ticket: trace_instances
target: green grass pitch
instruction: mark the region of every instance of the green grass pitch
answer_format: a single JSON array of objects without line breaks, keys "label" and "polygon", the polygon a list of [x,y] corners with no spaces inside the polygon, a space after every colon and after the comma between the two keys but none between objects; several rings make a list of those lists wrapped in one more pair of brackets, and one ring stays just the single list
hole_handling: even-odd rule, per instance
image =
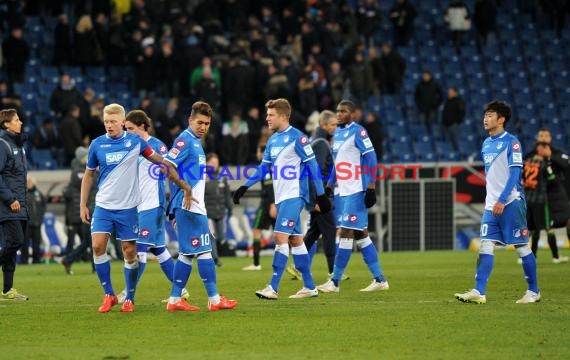
[{"label": "green grass pitch", "polygon": [[[74,266],[75,276],[68,276],[58,264],[18,266],[14,287],[31,297],[29,302],[0,301],[0,352],[3,359],[310,359],[550,359],[565,358],[568,351],[567,340],[570,316],[570,264],[551,264],[549,250],[541,250],[538,261],[539,281],[543,299],[539,304],[517,305],[514,301],[522,296],[526,288],[521,266],[516,264],[516,253],[512,251],[496,251],[495,267],[488,285],[487,305],[462,304],[453,298],[453,293],[467,290],[473,286],[476,254],[472,252],[407,252],[380,254],[380,260],[391,287],[387,292],[362,293],[357,290],[368,285],[371,279],[359,253],[353,254],[347,272],[352,278],[341,283],[341,294],[322,294],[312,299],[287,299],[303,285],[284,274],[279,291],[280,299],[276,301],[259,300],[253,292],[262,288],[271,276],[271,257],[262,257],[263,271],[246,273],[240,269],[251,262],[248,258],[223,258],[224,266],[218,269],[218,284],[221,293],[239,301],[238,307],[231,311],[207,312],[207,298],[195,265],[188,286],[192,303],[203,308],[200,312],[168,313],[160,301],[168,296],[170,287],[156,263],[149,263],[138,289],[135,314],[122,314],[117,306],[108,314],[97,313],[103,291],[87,263]],[[321,254],[316,255],[313,271],[317,284],[326,281],[325,260]],[[112,262],[113,284],[117,293],[124,285],[121,262]]]}]

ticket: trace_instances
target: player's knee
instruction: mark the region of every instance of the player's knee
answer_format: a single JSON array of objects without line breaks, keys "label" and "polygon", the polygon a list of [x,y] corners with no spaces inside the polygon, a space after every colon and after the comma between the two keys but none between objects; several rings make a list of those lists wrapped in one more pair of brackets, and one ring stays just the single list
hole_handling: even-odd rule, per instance
[{"label": "player's knee", "polygon": [[526,244],[524,245],[515,247],[518,254],[521,258],[526,256],[532,253],[532,251],[528,244]]},{"label": "player's knee", "polygon": [[480,254],[493,255],[494,251],[494,243],[491,241],[481,241],[481,243],[479,251]]},{"label": "player's knee", "polygon": [[212,253],[210,252],[206,252],[208,253],[203,253],[198,255],[197,258],[199,260],[212,259]]}]

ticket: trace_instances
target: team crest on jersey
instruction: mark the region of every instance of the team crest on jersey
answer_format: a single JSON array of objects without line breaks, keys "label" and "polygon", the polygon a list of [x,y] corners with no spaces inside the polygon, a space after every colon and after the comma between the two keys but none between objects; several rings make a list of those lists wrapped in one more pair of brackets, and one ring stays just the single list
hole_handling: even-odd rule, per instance
[{"label": "team crest on jersey", "polygon": [[308,143],[308,141],[307,137],[303,136],[302,136],[300,140],[302,142],[300,143],[304,145]]},{"label": "team crest on jersey", "polygon": [[348,216],[348,221],[352,223],[355,223],[358,219],[357,215],[356,214],[352,214]]},{"label": "team crest on jersey", "polygon": [[177,141],[175,145],[176,147],[180,149],[184,147],[185,145],[185,141],[181,139]]},{"label": "team crest on jersey", "polygon": [[170,158],[175,159],[176,159],[180,152],[177,148],[173,148],[169,151],[168,155]]},{"label": "team crest on jersey", "polygon": [[283,142],[286,143],[289,141],[289,136],[288,135],[283,138]]},{"label": "team crest on jersey", "polygon": [[134,234],[138,234],[139,233],[139,229],[138,225],[133,225],[133,232]]},{"label": "team crest on jersey", "polygon": [[141,237],[146,239],[147,238],[148,238],[150,234],[150,230],[146,229],[141,229],[140,233]]},{"label": "team crest on jersey", "polygon": [[191,241],[191,246],[196,247],[200,245],[200,239],[198,238],[192,238]]},{"label": "team crest on jersey", "polygon": [[514,142],[512,146],[513,150],[516,150],[517,151],[521,149],[521,146],[519,142]]},{"label": "team crest on jersey", "polygon": [[165,145],[161,145],[159,149],[162,154],[164,154],[168,152],[167,147]]},{"label": "team crest on jersey", "polygon": [[347,138],[349,134],[350,133],[346,132],[344,134],[344,138]]},{"label": "team crest on jersey", "polygon": [[503,143],[501,142],[499,142],[496,147],[497,149],[501,149],[503,145]]},{"label": "team crest on jersey", "polygon": [[521,230],[519,229],[515,229],[513,232],[513,237],[517,238],[521,236]]},{"label": "team crest on jersey", "polygon": [[130,139],[127,139],[126,141],[125,139],[124,146],[128,148],[131,147],[132,143]]}]

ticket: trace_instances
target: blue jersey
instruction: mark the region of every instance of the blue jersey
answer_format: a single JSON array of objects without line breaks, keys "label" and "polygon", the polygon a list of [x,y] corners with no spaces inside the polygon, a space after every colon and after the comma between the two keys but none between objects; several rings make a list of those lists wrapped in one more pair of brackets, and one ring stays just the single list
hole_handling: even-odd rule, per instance
[{"label": "blue jersey", "polygon": [[138,178],[138,159],[139,155],[148,156],[154,153],[152,148],[143,140],[138,136],[124,131],[122,135],[117,138],[110,137],[106,134],[98,137],[92,142],[89,151],[87,165],[87,169],[94,170],[99,167],[100,174],[97,185],[98,189],[96,196],[96,206],[110,210],[122,210],[137,207],[141,201]]},{"label": "blue jersey", "polygon": [[[356,175],[357,167],[363,165],[363,156],[368,153],[374,151],[374,148],[365,129],[359,124],[353,122],[343,127],[337,127],[334,134],[333,145],[333,155],[336,172],[336,180],[340,196],[348,196],[360,192],[365,191],[370,181],[371,174],[362,174]],[[367,169],[369,173],[373,169]]]},{"label": "blue jersey", "polygon": [[[519,140],[514,136],[505,131],[497,135],[489,137],[483,142],[482,151],[482,157],[484,162],[486,175],[486,197],[485,210],[492,210],[495,204],[504,190],[510,174],[510,167],[514,166],[523,167],[523,162],[522,149]],[[508,204],[521,197],[522,189],[522,185],[520,179],[518,179],[515,186],[512,191],[508,196],[505,205]]]},{"label": "blue jersey", "polygon": [[[179,177],[190,185],[192,189],[192,197],[199,202],[197,203],[193,201],[190,209],[185,209],[195,213],[207,215],[204,201],[205,181],[206,174],[204,170],[206,163],[206,157],[200,140],[189,127],[179,135],[174,142],[174,146],[163,159],[170,162],[177,168]],[[170,213],[174,213],[175,209],[179,208],[183,209],[182,205],[184,194],[175,184],[171,183],[171,198]]]},{"label": "blue jersey", "polygon": [[[272,164],[274,176],[273,183],[276,204],[288,199],[297,198],[302,198],[305,202],[309,202],[309,192],[308,181],[310,177],[306,162],[315,158],[311,145],[306,135],[294,127],[290,126],[281,132],[275,132],[268,140],[262,162],[268,164]],[[311,174],[316,177],[319,174]]]},{"label": "blue jersey", "polygon": [[[157,178],[161,178],[156,173],[160,168],[155,166],[151,166],[152,162],[140,155],[138,169],[139,177],[139,187],[142,199],[142,200],[137,209],[139,212],[160,207],[164,209],[165,207],[165,185],[163,180],[157,180]],[[168,151],[168,150],[165,144],[157,138],[150,136],[147,142],[154,151],[164,157]]]}]

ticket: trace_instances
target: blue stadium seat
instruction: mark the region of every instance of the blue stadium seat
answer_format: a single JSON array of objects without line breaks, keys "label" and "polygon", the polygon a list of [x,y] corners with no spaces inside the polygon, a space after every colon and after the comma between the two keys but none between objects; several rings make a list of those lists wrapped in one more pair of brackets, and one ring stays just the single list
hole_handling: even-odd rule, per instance
[{"label": "blue stadium seat", "polygon": [[40,76],[42,81],[44,82],[48,82],[58,84],[60,80],[60,74],[57,68],[53,66],[41,66],[40,69]]},{"label": "blue stadium seat", "polygon": [[36,169],[41,170],[52,170],[57,168],[57,163],[56,159],[52,155],[51,150],[47,149],[34,149],[33,151],[32,158]]}]

